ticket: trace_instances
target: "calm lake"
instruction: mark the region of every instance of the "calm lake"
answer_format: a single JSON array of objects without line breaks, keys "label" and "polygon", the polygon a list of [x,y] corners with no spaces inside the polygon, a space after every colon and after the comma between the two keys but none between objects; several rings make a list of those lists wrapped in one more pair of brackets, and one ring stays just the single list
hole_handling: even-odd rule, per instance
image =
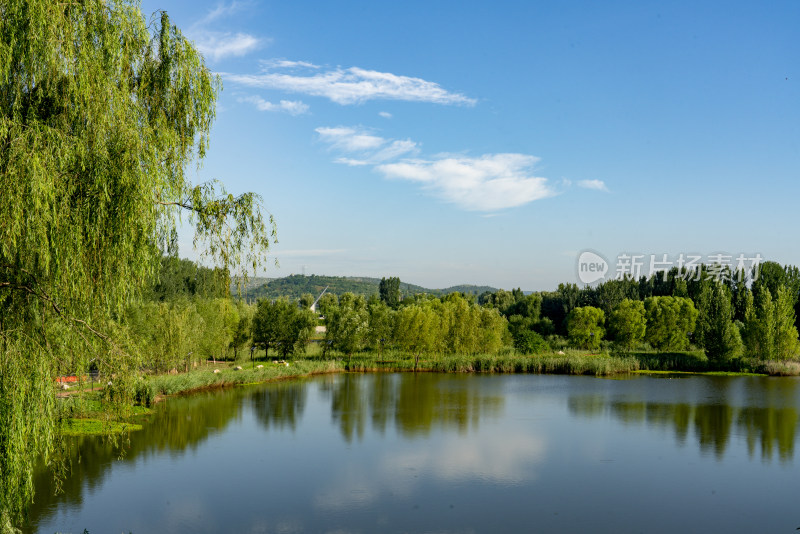
[{"label": "calm lake", "polygon": [[72,473],[59,496],[53,497],[51,478],[40,475],[28,532],[155,533],[434,532],[438,533],[505,532],[795,532],[800,525],[800,467],[795,448],[800,410],[800,380],[793,378],[636,376],[626,379],[541,375],[406,374],[331,375],[170,399],[158,405],[141,430],[120,442],[85,437],[75,442]]}]

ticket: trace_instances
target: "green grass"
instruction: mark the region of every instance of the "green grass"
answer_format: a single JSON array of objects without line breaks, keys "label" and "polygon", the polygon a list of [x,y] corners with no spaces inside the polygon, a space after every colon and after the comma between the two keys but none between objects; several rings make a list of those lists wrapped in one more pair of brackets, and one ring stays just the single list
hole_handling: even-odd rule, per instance
[{"label": "green grass", "polygon": [[62,435],[69,436],[102,435],[106,435],[134,431],[141,430],[141,425],[124,421],[105,420],[94,418],[70,418],[64,420],[59,430]]},{"label": "green grass", "polygon": [[522,355],[512,352],[495,355],[448,355],[422,356],[417,363],[414,358],[401,353],[389,352],[383,354],[369,353],[359,353],[342,359],[346,370],[355,372],[388,371],[404,372],[408,371],[464,373],[535,373],[589,375],[602,376],[629,372],[639,369],[636,360],[630,357],[618,358],[604,353],[593,354],[582,351],[569,351],[564,354],[552,353],[533,355]]},{"label": "green grass", "polygon": [[639,364],[640,370],[661,371],[704,372],[710,370],[709,362],[703,351],[697,351],[663,352],[634,352],[628,353],[628,356],[635,359]]},{"label": "green grass", "polygon": [[[243,369],[239,370],[227,365],[210,366],[192,370],[188,373],[159,375],[148,378],[149,382],[155,390],[157,395],[170,395],[192,391],[221,387],[257,383],[283,379],[335,372],[344,370],[343,364],[334,360],[309,360],[300,359],[296,361],[288,361],[289,365],[280,363],[276,364],[271,361],[242,364]],[[218,369],[219,373],[214,373],[214,369]],[[259,370],[258,365],[264,366]]]},{"label": "green grass", "polygon": [[765,376],[765,373],[749,372],[719,371],[675,371],[653,370],[640,370],[635,372],[639,374],[643,374],[661,376],[685,375],[686,376],[698,375],[709,376]]}]

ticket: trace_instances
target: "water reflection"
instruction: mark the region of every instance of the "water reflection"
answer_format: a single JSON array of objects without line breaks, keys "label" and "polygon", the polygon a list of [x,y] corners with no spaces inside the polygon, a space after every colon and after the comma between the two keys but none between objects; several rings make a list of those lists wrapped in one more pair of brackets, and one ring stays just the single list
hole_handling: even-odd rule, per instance
[{"label": "water reflection", "polygon": [[404,437],[427,436],[435,429],[453,429],[463,436],[471,429],[477,428],[481,418],[498,416],[503,412],[504,398],[501,388],[492,390],[488,381],[477,381],[468,376],[422,373],[409,375],[376,374],[365,380],[363,375],[353,374],[339,375],[326,382],[322,389],[331,398],[331,413],[333,421],[338,425],[345,440],[349,442],[355,438],[363,439],[368,420],[373,430],[384,435],[390,423]]},{"label": "water reflection", "polygon": [[[543,531],[582,531],[589,525],[601,531],[680,531],[683,514],[659,513],[653,502],[675,502],[675,509],[720,510],[712,500],[721,473],[738,480],[747,471],[743,491],[725,499],[726,513],[711,517],[696,529],[716,530],[721,515],[731,518],[729,527],[745,528],[736,515],[756,490],[778,504],[800,491],[791,475],[800,406],[800,381],[789,379],[699,377],[677,380],[642,377],[629,380],[605,380],[586,377],[512,375],[500,376],[420,374],[344,374],[240,388],[175,399],[158,406],[139,431],[120,441],[90,438],[73,440],[71,454],[73,469],[60,496],[53,496],[49,474],[37,474],[37,496],[26,531],[127,532],[312,531],[528,531],[532,514]],[[109,516],[121,514],[121,525],[96,520],[96,509]],[[621,503],[627,503],[623,520],[610,513]],[[763,524],[763,516],[747,524],[747,531]],[[644,512],[640,518],[628,513],[636,508]]]},{"label": "water reflection", "polygon": [[308,388],[306,383],[299,381],[283,381],[271,385],[251,394],[249,398],[258,422],[267,430],[273,429],[286,429],[295,430],[302,417],[306,402]]},{"label": "water reflection", "polygon": [[748,452],[751,458],[759,452],[763,460],[772,460],[776,451],[781,462],[788,462],[794,458],[794,442],[798,427],[798,382],[793,380],[761,378],[695,377],[691,382],[672,381],[669,386],[677,389],[673,393],[683,401],[664,402],[656,380],[648,379],[651,389],[638,389],[618,395],[609,395],[606,391],[589,394],[572,394],[568,400],[569,411],[574,415],[589,418],[610,416],[626,425],[642,424],[672,430],[679,446],[685,444],[690,433],[694,436],[701,451],[722,460],[733,436],[740,435],[746,439]]},{"label": "water reflection", "polygon": [[60,493],[54,494],[53,478],[48,469],[41,469],[34,475],[35,499],[30,508],[31,525],[25,530],[34,531],[39,519],[47,516],[60,507],[75,508],[80,506],[85,492],[92,493],[103,485],[115,462],[134,463],[139,459],[166,453],[176,460],[188,452],[196,450],[211,435],[223,432],[226,427],[240,416],[241,400],[244,389],[221,394],[212,392],[172,399],[160,404],[153,414],[141,419],[143,429],[120,437],[75,437],[67,440],[67,461],[71,467],[69,476],[63,481]]}]

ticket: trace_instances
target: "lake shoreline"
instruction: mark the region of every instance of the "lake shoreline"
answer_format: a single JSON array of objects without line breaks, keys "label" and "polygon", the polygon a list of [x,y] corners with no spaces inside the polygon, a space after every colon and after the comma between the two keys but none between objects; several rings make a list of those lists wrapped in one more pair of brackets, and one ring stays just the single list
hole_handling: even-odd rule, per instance
[{"label": "lake shoreline", "polygon": [[[288,361],[278,360],[242,362],[218,362],[193,369],[187,373],[167,373],[144,376],[137,384],[133,406],[140,410],[175,396],[183,396],[232,387],[298,379],[325,374],[352,373],[453,373],[488,374],[552,374],[609,377],[631,374],[669,375],[756,376],[800,376],[800,365],[796,362],[764,362],[742,361],[730,362],[727,367],[712,366],[700,351],[689,351],[678,353],[629,353],[625,354],[591,353],[569,350],[535,355],[449,355],[418,359],[399,353],[363,353],[331,359],[310,358]],[[72,421],[95,418],[99,413],[110,417],[112,409],[99,402],[100,391],[94,391],[85,397],[99,397],[85,413],[73,413],[67,418]],[[138,414],[116,416],[123,421],[134,418]],[[82,426],[73,424],[70,435]]]}]

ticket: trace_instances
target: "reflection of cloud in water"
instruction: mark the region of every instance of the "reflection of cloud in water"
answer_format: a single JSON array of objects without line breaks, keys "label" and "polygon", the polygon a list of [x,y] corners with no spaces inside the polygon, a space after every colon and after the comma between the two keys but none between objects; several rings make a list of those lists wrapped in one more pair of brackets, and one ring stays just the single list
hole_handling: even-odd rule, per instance
[{"label": "reflection of cloud in water", "polygon": [[[326,510],[338,510],[363,507],[378,499],[382,492],[391,491],[395,488],[385,489],[382,481],[376,480],[374,470],[364,468],[363,463],[356,466],[351,466],[344,475],[344,479],[336,479],[334,485],[316,494],[313,499],[315,508]],[[355,468],[359,472],[354,472]]]},{"label": "reflection of cloud in water", "polygon": [[170,531],[172,532],[195,528],[201,522],[208,511],[200,500],[188,498],[186,499],[171,499],[170,504],[165,510],[165,514],[161,523],[165,527],[165,531]]},{"label": "reflection of cloud in water", "polygon": [[522,433],[497,432],[493,434],[476,436],[466,439],[453,436],[427,448],[416,447],[412,449],[398,452],[387,452],[373,462],[347,465],[342,476],[332,481],[332,485],[318,493],[314,499],[315,507],[325,510],[344,510],[364,507],[387,496],[403,498],[412,496],[420,483],[425,479],[434,479],[445,482],[479,480],[485,482],[514,485],[529,481],[535,476],[530,467],[541,462],[545,456],[546,446],[544,438]]},{"label": "reflection of cloud in water", "polygon": [[412,468],[425,472],[433,473],[437,478],[447,480],[475,478],[501,483],[514,484],[530,479],[530,474],[525,469],[529,464],[541,462],[545,452],[545,443],[542,438],[525,434],[496,433],[477,439],[449,439],[442,443],[437,450],[418,450],[410,454],[393,457],[387,460],[390,471],[404,470]]}]

